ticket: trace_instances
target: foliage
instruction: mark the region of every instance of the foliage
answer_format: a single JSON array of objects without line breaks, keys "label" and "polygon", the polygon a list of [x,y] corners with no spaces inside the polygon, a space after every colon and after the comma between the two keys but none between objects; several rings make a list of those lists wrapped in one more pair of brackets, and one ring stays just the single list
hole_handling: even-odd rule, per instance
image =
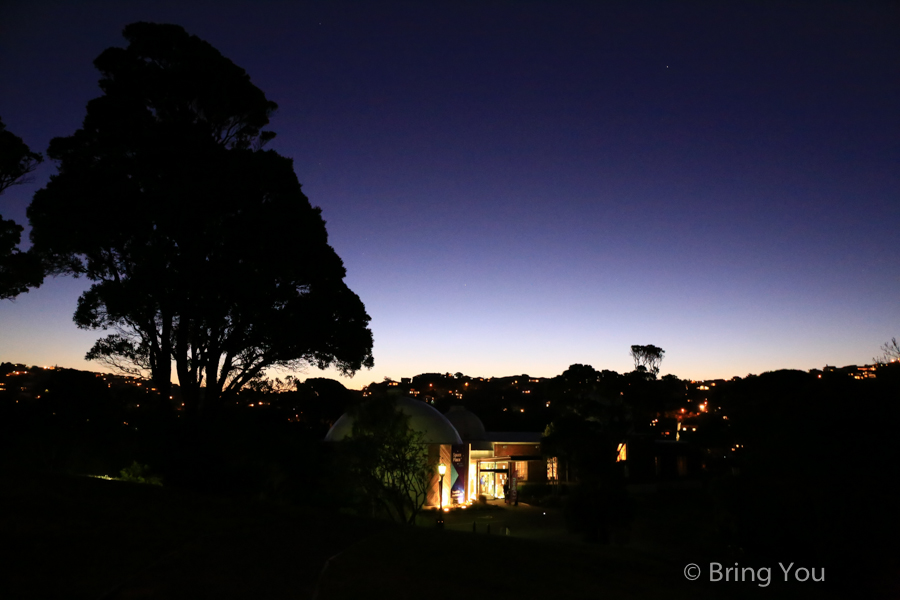
[{"label": "foliage", "polygon": [[559,498],[559,486],[548,483],[520,482],[517,495],[520,502],[535,505],[546,506],[549,498]]},{"label": "foliage", "polygon": [[620,436],[595,418],[584,418],[573,413],[560,416],[547,427],[541,440],[541,452],[546,456],[555,456],[562,462],[566,463],[571,471],[571,476],[578,480],[603,478],[609,475],[610,468],[615,462],[617,442],[621,440]]},{"label": "foliage", "polygon": [[53,272],[87,277],[95,283],[80,297],[74,319],[79,328],[112,330],[112,334],[98,341],[86,356],[122,371],[148,373],[164,398],[168,393],[174,365],[188,417],[211,413],[269,368],[334,367],[346,375],[372,365],[372,337],[364,305],[343,281],[346,273],[342,261],[329,245],[321,210],[311,206],[294,174],[291,160],[262,148],[275,134],[263,130],[276,107],[241,69],[205,42],[174,25],[134,23],[124,28],[128,48],[109,48],[96,59],[104,95],[89,102],[83,126],[71,136],[52,140],[48,154],[59,163],[59,172],[34,198],[28,211],[34,246]]},{"label": "foliage", "polygon": [[143,465],[134,460],[131,465],[125,468],[120,471],[120,479],[127,481],[137,483],[162,486],[162,481],[160,477],[150,475],[150,469],[148,465]]},{"label": "foliage", "polygon": [[38,153],[32,152],[22,139],[6,130],[5,126],[0,118],[0,195],[11,186],[26,183],[31,180],[26,176],[34,171],[44,158]]},{"label": "foliage", "polygon": [[665,352],[664,350],[653,345],[632,345],[630,354],[634,361],[636,371],[643,367],[654,376],[658,375]]},{"label": "foliage", "polygon": [[[608,543],[615,528],[627,528],[632,518],[632,510],[624,490],[621,470],[617,467],[618,445],[634,431],[635,415],[639,414],[649,387],[655,387],[659,382],[644,377],[647,368],[641,366],[636,373],[623,376],[611,371],[598,372],[589,365],[573,364],[554,381],[556,400],[560,412],[546,429],[541,440],[542,455],[556,457],[558,461],[558,475],[561,480],[576,482],[565,503],[566,522],[571,531],[582,533],[588,541]],[[544,504],[562,504],[560,495],[536,488],[529,491],[536,496],[536,502]]]},{"label": "foliage", "polygon": [[427,447],[423,442],[424,434],[410,429],[408,416],[397,410],[395,398],[389,395],[375,396],[353,409],[354,425],[351,438],[342,442],[349,450],[352,475],[363,489],[368,502],[377,510],[382,511],[393,520],[405,524],[414,524],[416,516],[426,501],[428,490],[436,469],[428,457]]},{"label": "foliage", "polygon": [[740,470],[724,500],[734,519],[738,544],[758,556],[789,556],[842,573],[849,589],[856,589],[860,581],[874,581],[887,567],[887,556],[882,549],[890,548],[899,533],[893,486],[880,483],[890,478],[891,466],[900,461],[895,431],[900,412],[900,380],[886,377],[858,380],[839,372],[821,378],[802,371],[781,370],[720,385],[721,405],[726,409],[735,439],[741,441]]},{"label": "foliage", "polygon": [[11,299],[33,287],[39,287],[43,281],[43,273],[39,261],[32,253],[20,252],[17,248],[23,228],[13,221],[0,218],[0,299]]},{"label": "foliage", "polygon": [[[18,251],[17,247],[20,241],[23,228],[12,220],[4,220],[0,215],[0,299],[11,299],[33,287],[39,287],[43,280],[43,273],[40,263],[33,254]],[[29,181],[26,176],[33,171],[42,160],[42,155],[30,151],[24,141],[5,129],[5,125],[0,119],[0,194],[13,185],[21,184]]]},{"label": "foliage", "polygon": [[598,382],[600,381],[600,374],[591,365],[572,364],[562,374],[553,380],[554,396],[557,407],[565,412],[572,412],[586,417],[590,415],[600,399]]},{"label": "foliage", "polygon": [[[618,453],[616,447],[632,432],[634,423],[634,402],[632,396],[641,391],[639,385],[630,386],[627,378],[610,371],[598,372],[589,365],[574,364],[553,381],[554,401],[558,414],[546,429],[542,441],[542,454],[559,458],[561,471],[576,479],[605,477],[607,468],[614,463]],[[623,396],[623,389],[628,389],[629,397]]]},{"label": "foliage", "polygon": [[348,408],[359,392],[349,390],[338,381],[326,378],[308,378],[302,383],[296,382],[296,395],[290,398],[293,402],[291,406],[296,409],[293,414],[305,423],[311,432],[315,432],[318,439],[324,437],[331,426]]}]

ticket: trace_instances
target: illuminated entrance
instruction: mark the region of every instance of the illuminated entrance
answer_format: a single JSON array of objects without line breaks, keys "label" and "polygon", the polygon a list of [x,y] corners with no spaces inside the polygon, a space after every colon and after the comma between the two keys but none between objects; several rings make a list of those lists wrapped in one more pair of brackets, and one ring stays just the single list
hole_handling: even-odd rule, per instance
[{"label": "illuminated entrance", "polygon": [[501,499],[505,497],[504,488],[508,480],[509,474],[509,462],[491,462],[483,461],[478,463],[478,491],[479,495]]}]

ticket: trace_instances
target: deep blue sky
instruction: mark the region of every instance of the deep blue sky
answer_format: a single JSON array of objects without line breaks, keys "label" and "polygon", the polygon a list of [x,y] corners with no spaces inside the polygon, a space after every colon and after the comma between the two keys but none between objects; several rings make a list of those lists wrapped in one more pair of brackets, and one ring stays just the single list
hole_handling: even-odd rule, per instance
[{"label": "deep blue sky", "polygon": [[[488,375],[554,376],[576,361],[623,372],[634,368],[627,354],[630,344],[654,344],[667,350],[661,371],[695,379],[869,362],[884,342],[900,333],[900,5],[894,2],[565,3],[561,2],[413,3],[238,3],[38,2],[6,2],[0,9],[0,118],[34,150],[45,151],[51,137],[69,135],[81,125],[87,101],[100,94],[92,61],[106,47],[125,44],[121,29],[137,20],[178,23],[240,65],[280,108],[270,127],[279,134],[270,147],[290,157],[312,203],[322,207],[332,244],[346,263],[349,283],[371,314],[376,367],[346,382],[350,386],[433,371]],[[81,359],[99,333],[78,331],[70,319],[85,281],[57,279],[0,307],[0,360],[98,369]],[[0,195],[0,214],[24,224],[26,205],[55,169],[49,160],[30,183]]]}]

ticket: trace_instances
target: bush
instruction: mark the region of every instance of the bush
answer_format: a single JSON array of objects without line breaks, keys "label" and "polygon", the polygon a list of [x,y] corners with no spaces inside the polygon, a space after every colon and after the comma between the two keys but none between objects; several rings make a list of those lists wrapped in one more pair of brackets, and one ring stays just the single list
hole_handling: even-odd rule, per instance
[{"label": "bush", "polygon": [[559,508],[563,506],[563,499],[560,495],[556,494],[552,494],[537,499],[534,503],[539,506],[549,508]]},{"label": "bush", "polygon": [[518,494],[517,496],[519,501],[534,504],[539,504],[541,499],[554,493],[553,486],[546,483],[520,483],[518,489]]},{"label": "bush", "polygon": [[597,482],[581,482],[573,491],[565,506],[564,512],[568,530],[573,533],[582,533],[586,541],[609,544],[614,528],[627,530],[634,517],[632,502],[623,486],[617,483],[601,484]]},{"label": "bush", "polygon": [[160,477],[149,475],[149,466],[140,464],[134,460],[131,466],[124,468],[120,471],[120,479],[131,482],[145,484],[157,485],[161,486],[162,482]]}]

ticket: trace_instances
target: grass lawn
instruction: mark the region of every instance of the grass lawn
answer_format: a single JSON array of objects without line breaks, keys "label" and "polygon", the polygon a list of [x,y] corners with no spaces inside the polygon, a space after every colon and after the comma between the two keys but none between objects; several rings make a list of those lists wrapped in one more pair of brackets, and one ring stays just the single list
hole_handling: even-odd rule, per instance
[{"label": "grass lawn", "polygon": [[822,588],[790,586],[775,580],[765,589],[751,583],[686,582],[682,571],[686,563],[707,560],[699,527],[691,518],[674,519],[693,503],[649,500],[632,528],[631,537],[606,546],[588,544],[566,531],[560,513],[524,505],[447,513],[443,532],[434,527],[435,512],[423,513],[419,527],[404,528],[315,510],[209,497],[166,488],[88,478],[8,473],[0,473],[0,589],[0,598],[77,598],[104,599],[149,598],[289,598],[326,600],[376,598],[540,598],[826,598]]},{"label": "grass lawn", "polygon": [[[825,587],[800,586],[782,583],[776,564],[769,587],[760,587],[757,582],[709,582],[706,568],[700,581],[686,581],[683,568],[692,561],[707,567],[711,559],[699,525],[685,517],[668,526],[652,527],[642,516],[635,521],[632,539],[607,545],[590,544],[565,530],[561,513],[521,504],[517,508],[500,503],[482,510],[459,510],[444,514],[444,531],[435,527],[436,512],[424,512],[417,528],[383,530],[353,545],[330,562],[323,575],[318,596],[321,600],[345,600],[368,597],[374,598],[447,600],[470,596],[497,599],[550,598],[631,599],[802,598],[833,598]],[[674,502],[664,496],[643,499],[648,516],[670,520],[690,502]]]},{"label": "grass lawn", "polygon": [[320,592],[321,599],[379,598],[440,600],[464,597],[505,598],[716,598],[701,586],[686,586],[678,568],[645,555],[613,547],[549,542],[496,535],[487,535],[417,528],[409,531],[385,531],[372,536],[353,546],[331,562],[323,577]]},{"label": "grass lawn", "polygon": [[159,487],[81,477],[43,476],[0,473],[1,598],[109,598],[310,598],[320,571],[328,557],[384,525],[345,517],[329,517],[317,511],[290,508],[261,503],[212,498]]}]

